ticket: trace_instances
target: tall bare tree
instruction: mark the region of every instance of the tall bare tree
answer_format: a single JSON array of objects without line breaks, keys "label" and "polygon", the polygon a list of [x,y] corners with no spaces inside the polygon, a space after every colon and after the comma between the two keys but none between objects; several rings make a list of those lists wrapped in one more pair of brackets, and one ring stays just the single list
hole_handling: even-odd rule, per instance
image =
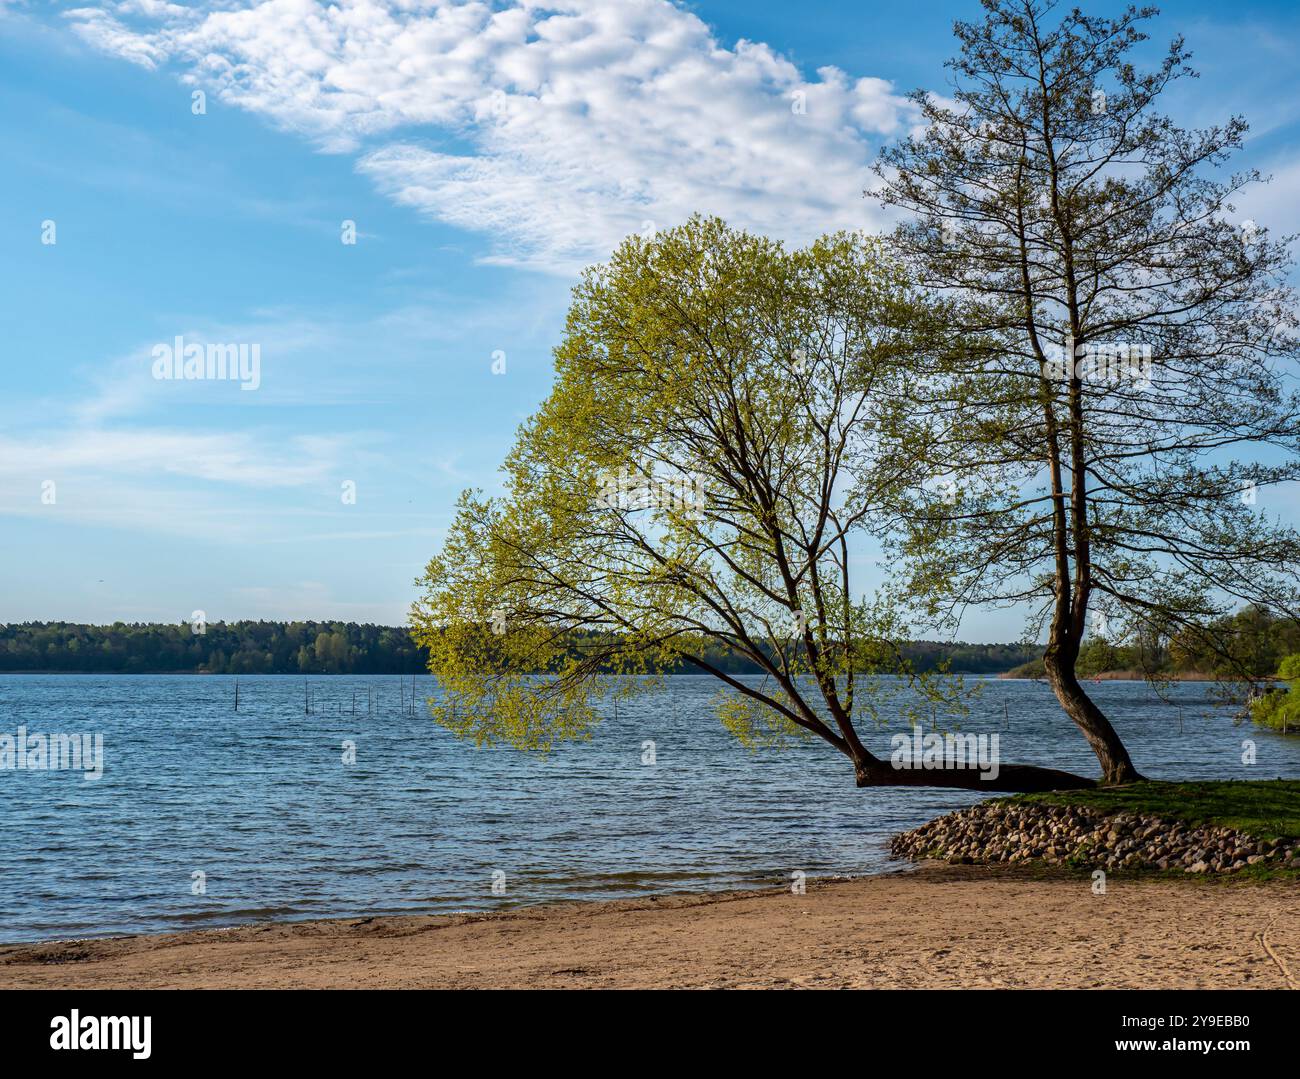
[{"label": "tall bare tree", "polygon": [[916,280],[954,301],[950,331],[959,345],[918,390],[899,428],[939,481],[897,507],[910,528],[898,543],[913,584],[935,620],[956,619],[968,604],[1034,604],[1036,632],[1046,628],[1045,670],[1060,703],[1094,748],[1107,783],[1139,778],[1128,752],[1111,723],[1080,685],[1074,666],[1088,626],[1114,640],[1139,629],[1213,637],[1214,618],[1243,600],[1295,617],[1298,535],[1275,517],[1280,485],[1300,477],[1300,405],[1290,385],[1297,349],[1294,295],[1286,285],[1288,246],[1236,212],[1233,197],[1260,178],[1256,172],[1218,173],[1248,129],[1240,117],[1206,130],[1184,131],[1155,109],[1170,84],[1194,74],[1181,37],[1152,71],[1140,71],[1131,59],[1151,7],[1103,19],[1071,10],[1048,25],[1054,5],[1040,0],[984,0],[984,21],[955,24],[961,53],[949,63],[953,86],[948,100],[917,92],[924,130],[881,153],[877,197],[908,214],[891,241]]}]

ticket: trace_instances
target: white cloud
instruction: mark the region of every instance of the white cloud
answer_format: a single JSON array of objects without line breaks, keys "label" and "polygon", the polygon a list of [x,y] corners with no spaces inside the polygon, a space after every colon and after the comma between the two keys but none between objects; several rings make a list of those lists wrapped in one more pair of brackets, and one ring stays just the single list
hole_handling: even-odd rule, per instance
[{"label": "white cloud", "polygon": [[303,541],[334,530],[338,513],[339,478],[370,454],[354,435],[277,436],[269,432],[220,432],[136,426],[128,428],[62,428],[19,440],[0,436],[0,517],[26,518],[69,527],[113,528],[155,537],[176,536],[232,545]]},{"label": "white cloud", "polygon": [[154,69],[165,56],[165,50],[148,36],[137,33],[104,10],[93,8],[79,8],[68,11],[68,17],[74,19],[78,32],[87,40],[102,50],[114,53],[142,66]]},{"label": "white cloud", "polygon": [[34,479],[73,476],[96,478],[110,471],[114,476],[149,475],[158,478],[170,476],[258,488],[289,488],[315,484],[324,488],[334,477],[347,440],[334,436],[297,436],[291,439],[260,438],[245,432],[206,432],[135,427],[121,430],[76,429],[53,432],[45,436],[20,440],[0,438],[0,477]]},{"label": "white cloud", "polygon": [[1237,213],[1229,218],[1235,225],[1248,218],[1268,229],[1273,240],[1300,232],[1300,215],[1297,211],[1298,196],[1300,192],[1300,161],[1285,158],[1260,165],[1261,174],[1271,179],[1269,183],[1250,186],[1234,199]]},{"label": "white cloud", "polygon": [[603,256],[629,232],[676,223],[694,211],[717,212],[735,223],[800,241],[833,228],[869,226],[879,218],[861,193],[870,183],[871,140],[897,132],[913,117],[910,105],[885,82],[823,67],[811,80],[768,46],[742,40],[730,49],[718,43],[702,20],[664,0],[561,0],[544,8],[528,3],[502,10],[481,2],[345,0],[325,6],[303,0],[278,0],[196,9],[138,0],[69,12],[75,30],[96,47],[149,67],[172,66],[194,85],[310,139],[324,151],[357,153],[359,169],[387,195],[431,218],[492,237],[492,260],[566,271]]}]

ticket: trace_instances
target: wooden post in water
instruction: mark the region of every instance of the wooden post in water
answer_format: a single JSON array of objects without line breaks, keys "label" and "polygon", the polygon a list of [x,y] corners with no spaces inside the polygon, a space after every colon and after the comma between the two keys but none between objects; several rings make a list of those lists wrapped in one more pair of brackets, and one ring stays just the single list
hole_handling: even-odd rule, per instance
[{"label": "wooden post in water", "polygon": [[310,714],[310,709],[308,691],[308,683],[306,679],[304,681],[304,714]]},{"label": "wooden post in water", "polygon": [[1007,702],[1004,698],[1004,731],[1009,731],[1009,711]]}]

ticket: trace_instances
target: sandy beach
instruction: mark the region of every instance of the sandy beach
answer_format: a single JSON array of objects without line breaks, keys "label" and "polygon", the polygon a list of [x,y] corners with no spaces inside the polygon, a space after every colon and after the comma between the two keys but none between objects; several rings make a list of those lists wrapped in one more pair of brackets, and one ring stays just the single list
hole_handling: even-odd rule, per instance
[{"label": "sandy beach", "polygon": [[561,904],[487,915],[385,917],[288,923],[121,938],[0,947],[0,987],[51,988],[532,988],[733,987],[737,988],[1144,987],[1300,988],[1300,890],[1292,883],[1234,884],[1111,878],[1105,895],[1095,895],[1086,876],[1046,876],[1032,871],[928,865],[915,872],[810,885],[803,896],[784,891],[677,896],[621,902]]}]

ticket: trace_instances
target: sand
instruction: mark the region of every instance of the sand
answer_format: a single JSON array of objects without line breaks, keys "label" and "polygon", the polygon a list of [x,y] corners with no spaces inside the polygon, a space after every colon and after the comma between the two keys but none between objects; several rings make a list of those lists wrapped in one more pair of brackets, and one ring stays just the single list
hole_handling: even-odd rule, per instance
[{"label": "sand", "polygon": [[1087,877],[992,868],[929,866],[911,873],[810,884],[804,895],[770,891],[532,907],[490,915],[412,916],[248,925],[242,928],[0,947],[0,986],[41,988],[702,987],[1133,987],[1300,988],[1300,888],[1293,883],[1239,884],[1111,878],[1105,895],[1095,895]]}]

